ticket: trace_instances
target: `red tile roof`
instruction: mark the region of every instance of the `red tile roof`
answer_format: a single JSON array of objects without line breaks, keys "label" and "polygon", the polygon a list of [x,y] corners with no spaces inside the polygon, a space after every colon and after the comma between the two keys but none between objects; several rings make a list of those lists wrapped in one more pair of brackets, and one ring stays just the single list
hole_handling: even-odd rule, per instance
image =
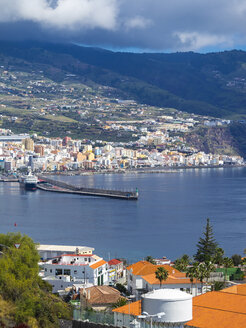
[{"label": "red tile roof", "polygon": [[116,265],[122,263],[122,261],[120,261],[117,259],[113,259],[107,262],[109,263],[107,264],[112,265]]}]

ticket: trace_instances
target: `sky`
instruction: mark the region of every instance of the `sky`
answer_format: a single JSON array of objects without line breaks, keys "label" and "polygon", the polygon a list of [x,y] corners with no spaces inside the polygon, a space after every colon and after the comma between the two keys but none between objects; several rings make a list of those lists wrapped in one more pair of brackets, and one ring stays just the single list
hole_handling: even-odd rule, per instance
[{"label": "sky", "polygon": [[227,49],[246,49],[246,0],[240,0],[102,0],[0,0],[0,39],[9,40],[35,40],[65,42],[72,42],[92,46],[100,46],[108,49],[117,50],[149,51],[158,52],[194,51],[202,52],[211,51],[219,51]]}]

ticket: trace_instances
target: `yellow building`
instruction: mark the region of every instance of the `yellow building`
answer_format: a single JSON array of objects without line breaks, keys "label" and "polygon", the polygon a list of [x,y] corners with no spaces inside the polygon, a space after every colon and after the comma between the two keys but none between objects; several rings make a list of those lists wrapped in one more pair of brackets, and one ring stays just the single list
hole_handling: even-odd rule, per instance
[{"label": "yellow building", "polygon": [[84,148],[84,152],[92,152],[92,145],[85,145]]},{"label": "yellow building", "polygon": [[91,161],[95,159],[95,157],[94,153],[88,153],[86,154],[87,156],[87,160]]},{"label": "yellow building", "polygon": [[86,154],[84,154],[80,152],[78,152],[76,156],[76,160],[77,162],[81,162],[87,159],[87,158]]},{"label": "yellow building", "polygon": [[25,150],[34,151],[34,142],[31,138],[27,138],[25,139],[24,140],[24,144]]}]

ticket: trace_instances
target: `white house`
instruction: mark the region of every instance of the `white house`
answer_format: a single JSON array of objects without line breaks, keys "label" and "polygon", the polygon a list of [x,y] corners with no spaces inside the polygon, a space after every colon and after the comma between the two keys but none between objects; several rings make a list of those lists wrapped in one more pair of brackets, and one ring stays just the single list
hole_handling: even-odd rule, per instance
[{"label": "white house", "polygon": [[58,288],[63,289],[76,283],[87,285],[108,285],[108,265],[106,261],[96,255],[90,254],[78,254],[64,254],[49,260],[40,264],[43,269],[43,279],[47,281],[51,284],[53,288],[53,292],[57,291]]},{"label": "white house", "polygon": [[[127,267],[127,272],[128,290],[131,294],[135,295],[138,300],[141,296],[141,295],[150,291],[162,288],[177,289],[186,291],[195,295],[199,294],[198,289],[201,289],[201,283],[194,279],[194,283],[191,285],[190,279],[186,277],[186,274],[179,271],[173,267],[169,265],[155,265],[147,261],[140,261]],[[155,278],[155,273],[158,267],[164,267],[168,272],[168,278],[164,281],[163,281],[161,287],[159,280]]]},{"label": "white house", "polygon": [[63,254],[75,254],[73,253],[87,255],[92,255],[94,248],[85,246],[74,246],[56,245],[37,245],[37,249],[39,253],[42,260],[45,260],[53,258],[59,256]]}]

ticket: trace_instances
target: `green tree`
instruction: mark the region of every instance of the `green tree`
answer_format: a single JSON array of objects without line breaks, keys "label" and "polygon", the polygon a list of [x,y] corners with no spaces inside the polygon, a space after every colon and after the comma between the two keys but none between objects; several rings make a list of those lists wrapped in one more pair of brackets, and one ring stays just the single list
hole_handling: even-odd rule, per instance
[{"label": "green tree", "polygon": [[241,255],[237,254],[235,254],[231,256],[231,258],[233,262],[234,266],[238,266],[242,263],[242,259]]},{"label": "green tree", "polygon": [[186,278],[187,276],[190,280],[191,284],[191,289],[193,288],[194,278],[195,280],[196,274],[194,268],[195,267],[189,267],[186,273]]},{"label": "green tree", "polygon": [[123,284],[118,283],[117,282],[115,286],[118,291],[120,291],[120,293],[122,293],[126,295],[130,295],[130,294],[127,289]]},{"label": "green tree", "polygon": [[222,248],[218,247],[217,247],[215,251],[215,254],[213,259],[213,263],[220,265],[224,264],[223,263],[224,255],[224,250]]},{"label": "green tree", "polygon": [[225,283],[220,281],[215,281],[212,286],[212,291],[219,291],[225,288]]},{"label": "green tree", "polygon": [[187,254],[185,254],[180,258],[178,258],[175,262],[174,267],[178,270],[182,272],[186,272],[188,266],[191,261],[191,260]]},{"label": "green tree", "polygon": [[194,279],[197,279],[195,280],[196,292],[197,295],[197,284],[199,277],[199,264],[198,262],[194,262],[192,266],[188,268],[186,275],[186,277],[189,277],[190,279],[191,284],[191,288],[193,287]]},{"label": "green tree", "polygon": [[210,224],[210,220],[208,217],[205,229],[203,233],[203,237],[200,238],[197,245],[197,252],[195,256],[194,257],[196,261],[200,262],[211,261],[214,256],[215,256],[216,252],[217,244],[214,237],[213,232],[212,226]]},{"label": "green tree", "polygon": [[117,302],[112,305],[112,308],[117,308],[123,306],[127,304],[127,299],[122,297],[117,301]]},{"label": "green tree", "polygon": [[155,265],[156,263],[153,258],[152,256],[146,256],[145,259],[145,261],[147,261]]},{"label": "green tree", "polygon": [[162,281],[165,281],[168,277],[169,274],[167,270],[163,267],[158,267],[156,271],[155,270],[155,275],[156,279],[158,279],[160,283],[160,287],[161,289]]},{"label": "green tree", "polygon": [[215,267],[213,263],[211,262],[203,262],[205,263],[200,263],[198,269],[198,277],[201,282],[203,289],[203,285],[205,278],[206,280],[206,286],[207,288],[208,280],[210,277],[211,272],[215,271]]},{"label": "green tree", "polygon": [[[39,275],[39,269],[38,262],[40,258],[35,245],[31,238],[25,235],[18,233],[10,233],[6,235],[0,233],[0,245],[6,245],[1,247],[3,253],[0,259],[0,293],[4,300],[15,306],[15,310],[14,319],[16,324],[28,323],[32,322],[32,326],[37,326],[41,328],[58,327],[59,323],[59,319],[63,317],[69,319],[71,318],[71,311],[70,307],[48,291],[47,283],[43,282]],[[19,248],[15,248],[16,243],[20,245]]]},{"label": "green tree", "polygon": [[228,270],[228,268],[233,267],[233,263],[232,259],[228,258],[230,257],[225,257],[223,261],[223,265],[225,269],[224,278],[224,283],[226,280]]}]

